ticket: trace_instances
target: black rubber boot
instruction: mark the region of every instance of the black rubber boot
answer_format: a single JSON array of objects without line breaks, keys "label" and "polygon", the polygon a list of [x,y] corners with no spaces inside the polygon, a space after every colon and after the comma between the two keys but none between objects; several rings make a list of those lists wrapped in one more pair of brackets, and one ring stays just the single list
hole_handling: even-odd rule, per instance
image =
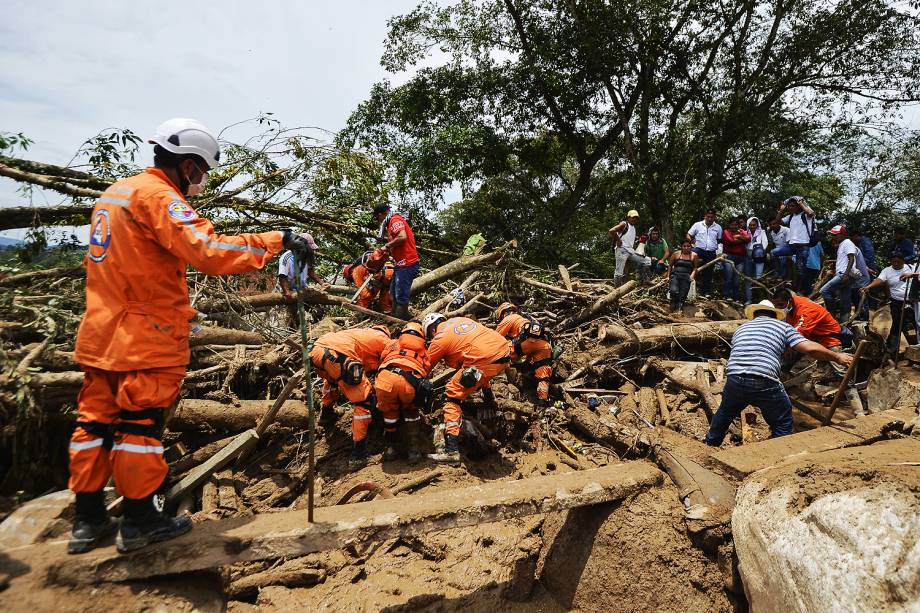
[{"label": "black rubber boot", "polygon": [[356,470],[363,467],[367,464],[368,460],[366,448],[366,440],[362,440],[354,443],[354,445],[349,457],[348,462],[349,469]]},{"label": "black rubber boot", "polygon": [[409,309],[409,305],[394,304],[392,312],[392,316],[399,319],[406,321],[410,320]]},{"label": "black rubber boot", "polygon": [[97,547],[105,540],[111,537],[117,532],[118,526],[117,522],[108,516],[104,501],[104,492],[76,493],[75,517],[70,540],[68,544],[68,553],[72,554],[85,553]]},{"label": "black rubber boot", "polygon": [[433,454],[428,454],[428,458],[438,463],[443,463],[453,465],[460,465],[459,442],[459,437],[455,435],[445,433],[444,438],[444,444],[443,448],[439,447]]},{"label": "black rubber boot", "polygon": [[336,425],[338,417],[333,406],[321,407],[319,419],[319,425],[326,429],[331,429]]},{"label": "black rubber boot", "polygon": [[397,448],[399,438],[397,432],[393,432],[384,432],[384,437],[386,444],[386,448],[383,457],[383,461],[392,461],[397,459],[401,456],[398,447]]},{"label": "black rubber boot", "polygon": [[117,550],[121,553],[127,553],[144,547],[150,544],[171,539],[186,533],[192,529],[192,521],[188,516],[172,517],[167,515],[154,505],[154,494],[141,499],[133,499],[125,498],[123,504],[124,516],[116,543]]},{"label": "black rubber boot", "polygon": [[421,419],[412,421],[404,421],[401,429],[405,447],[407,451],[407,458],[409,462],[414,463],[418,462],[422,458],[421,447],[422,443],[421,430]]}]

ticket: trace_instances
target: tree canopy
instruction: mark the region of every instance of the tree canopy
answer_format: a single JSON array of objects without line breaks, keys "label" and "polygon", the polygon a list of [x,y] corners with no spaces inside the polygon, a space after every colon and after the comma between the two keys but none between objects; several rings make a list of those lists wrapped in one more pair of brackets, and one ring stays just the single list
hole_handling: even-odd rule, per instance
[{"label": "tree canopy", "polygon": [[646,0],[621,3],[567,0],[462,0],[448,4],[424,2],[409,14],[392,19],[382,63],[392,74],[414,71],[404,83],[379,82],[352,115],[339,142],[360,147],[382,160],[394,192],[412,206],[433,211],[445,186],[460,183],[465,198],[440,214],[441,221],[456,231],[481,230],[498,238],[519,237],[524,247],[550,260],[598,249],[598,233],[619,220],[628,208],[639,208],[648,224],[660,224],[667,235],[678,234],[707,207],[743,212],[775,210],[777,198],[802,189],[829,215],[840,209],[853,181],[842,161],[883,132],[873,129],[891,121],[899,105],[918,99],[918,35],[916,6],[877,0],[751,2],[747,1]]}]

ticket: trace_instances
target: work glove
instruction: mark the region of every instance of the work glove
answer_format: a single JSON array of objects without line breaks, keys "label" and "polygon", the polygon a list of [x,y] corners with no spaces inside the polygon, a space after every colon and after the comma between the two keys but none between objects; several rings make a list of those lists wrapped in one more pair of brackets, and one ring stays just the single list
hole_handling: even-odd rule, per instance
[{"label": "work glove", "polygon": [[314,252],[307,241],[298,234],[289,229],[282,230],[283,236],[283,245],[284,249],[292,251],[295,255],[299,264],[307,263],[312,266],[314,261]]}]

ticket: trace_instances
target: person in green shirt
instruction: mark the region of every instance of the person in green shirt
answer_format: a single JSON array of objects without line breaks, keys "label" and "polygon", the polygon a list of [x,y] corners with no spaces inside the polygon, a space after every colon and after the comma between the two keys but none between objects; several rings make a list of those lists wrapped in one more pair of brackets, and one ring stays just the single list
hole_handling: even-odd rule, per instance
[{"label": "person in green shirt", "polygon": [[652,260],[650,271],[655,274],[663,274],[668,268],[668,259],[671,253],[667,241],[661,235],[660,230],[656,227],[651,227],[648,232],[648,240],[645,246],[645,255]]}]

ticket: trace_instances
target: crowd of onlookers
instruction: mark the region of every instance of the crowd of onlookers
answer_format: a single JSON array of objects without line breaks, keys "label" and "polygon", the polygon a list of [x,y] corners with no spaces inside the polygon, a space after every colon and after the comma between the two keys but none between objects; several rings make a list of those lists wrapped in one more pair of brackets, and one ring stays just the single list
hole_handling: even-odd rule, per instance
[{"label": "crowd of onlookers", "polygon": [[[704,296],[714,296],[714,275],[720,268],[723,279],[721,294],[723,298],[751,303],[767,289],[759,280],[768,272],[785,281],[800,296],[821,295],[827,307],[841,323],[868,318],[870,304],[877,305],[888,293],[894,329],[901,330],[902,318],[906,327],[913,323],[920,331],[920,275],[917,255],[920,243],[908,237],[905,227],[896,227],[881,252],[890,265],[879,269],[876,259],[876,249],[871,238],[857,229],[835,224],[826,234],[817,227],[814,211],[803,197],[795,196],[785,200],[766,225],[757,216],[728,218],[723,228],[712,210],[706,211],[703,219],[693,224],[676,248],[671,248],[657,227],[653,227],[643,234],[637,233],[638,211],[628,211],[627,219],[610,229],[616,261],[615,284],[621,284],[627,262],[633,265],[640,281],[655,275],[664,275],[668,278],[671,307],[674,311],[682,309],[695,280],[697,293]],[[816,287],[826,256],[833,259],[833,270],[825,273],[820,285]],[[831,252],[826,254],[824,239],[829,239]]]}]

